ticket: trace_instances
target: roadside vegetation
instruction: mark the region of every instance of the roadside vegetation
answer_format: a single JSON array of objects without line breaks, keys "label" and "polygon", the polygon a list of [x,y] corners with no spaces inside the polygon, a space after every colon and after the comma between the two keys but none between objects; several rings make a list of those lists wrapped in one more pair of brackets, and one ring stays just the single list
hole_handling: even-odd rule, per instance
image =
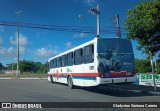
[{"label": "roadside vegetation", "polygon": [[[28,72],[29,73],[33,73],[42,74],[47,73],[47,64],[43,64],[40,62],[38,62],[30,61],[23,60],[19,62],[20,72],[22,73],[26,72],[24,73]],[[15,63],[11,64],[6,64],[8,65],[4,68],[7,70],[16,70],[17,68],[17,64]]]},{"label": "roadside vegetation", "polygon": [[[40,62],[38,62],[30,61],[23,60],[19,62],[20,74],[19,78],[20,77],[41,77],[39,78],[43,77],[47,77],[47,64],[43,64]],[[15,63],[8,64],[5,66],[1,64],[3,63],[0,63],[0,76],[3,77],[15,77],[16,70],[17,68],[17,64]],[[5,71],[10,71],[13,73],[8,74],[4,74]]]},{"label": "roadside vegetation", "polygon": [[135,5],[134,9],[129,9],[127,13],[127,18],[124,25],[127,31],[127,38],[129,39],[136,40],[139,44],[140,45],[136,48],[138,49],[144,51],[142,52],[149,56],[148,57],[146,60],[139,59],[135,59],[136,71],[136,72],[140,73],[144,73],[151,72],[151,65],[150,58],[155,58],[154,61],[157,62],[157,65],[154,64],[154,70],[155,72],[160,74],[160,0],[144,0],[142,3]]}]

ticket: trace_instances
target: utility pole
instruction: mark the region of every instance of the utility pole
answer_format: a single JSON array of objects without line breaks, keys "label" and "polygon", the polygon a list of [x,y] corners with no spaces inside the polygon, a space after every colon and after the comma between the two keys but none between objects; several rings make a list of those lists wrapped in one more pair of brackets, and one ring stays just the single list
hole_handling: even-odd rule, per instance
[{"label": "utility pole", "polygon": [[114,24],[116,21],[116,25],[117,29],[116,33],[119,38],[121,38],[120,23],[119,20],[119,15],[118,14],[114,16],[109,19],[113,20]]},{"label": "utility pole", "polygon": [[12,75],[13,73],[13,61],[12,63]]},{"label": "utility pole", "polygon": [[96,14],[97,18],[97,38],[101,37],[100,36],[100,9],[98,4],[96,8],[91,8],[89,11],[89,12],[94,13]]},{"label": "utility pole", "polygon": [[16,11],[18,12],[14,12],[17,14],[18,18],[18,30],[17,43],[17,69],[16,76],[19,76],[20,75],[19,66],[19,39],[20,25],[20,13],[23,11]]},{"label": "utility pole", "polygon": [[154,72],[153,61],[153,55],[151,51],[149,51],[150,58],[152,70],[153,79],[154,87],[155,92],[156,90],[155,78],[154,74],[155,76]]},{"label": "utility pole", "polygon": [[155,73],[159,72],[158,71],[157,63],[156,58],[156,54],[155,57]]},{"label": "utility pole", "polygon": [[119,15],[117,13],[116,17],[117,27],[117,35],[120,39],[121,37],[120,26],[119,19]]}]

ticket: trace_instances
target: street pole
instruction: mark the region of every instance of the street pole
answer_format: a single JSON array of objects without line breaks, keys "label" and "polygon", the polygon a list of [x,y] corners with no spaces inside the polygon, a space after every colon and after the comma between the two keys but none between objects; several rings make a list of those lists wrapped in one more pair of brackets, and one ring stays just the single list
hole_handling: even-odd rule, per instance
[{"label": "street pole", "polygon": [[97,38],[100,37],[100,12],[99,5],[97,5],[97,14],[96,12],[97,16]]},{"label": "street pole", "polygon": [[158,73],[157,61],[156,60],[156,54],[155,56],[155,72]]},{"label": "street pole", "polygon": [[95,13],[97,17],[97,38],[101,37],[100,36],[100,9],[98,4],[96,8],[92,8],[88,11],[94,13]]},{"label": "street pole", "polygon": [[12,63],[12,75],[13,73],[13,61]]},{"label": "street pole", "polygon": [[117,27],[117,34],[120,39],[121,37],[120,26],[119,19],[119,15],[117,13],[116,17]]},{"label": "street pole", "polygon": [[19,39],[20,25],[20,13],[23,11],[20,11],[16,12],[16,13],[18,17],[18,30],[17,43],[17,69],[16,76],[19,76],[20,75],[19,66]]},{"label": "street pole", "polygon": [[153,61],[153,57],[151,51],[149,51],[150,58],[152,70],[153,79],[154,87],[155,92],[156,90],[155,78],[154,74],[155,76],[154,72]]}]

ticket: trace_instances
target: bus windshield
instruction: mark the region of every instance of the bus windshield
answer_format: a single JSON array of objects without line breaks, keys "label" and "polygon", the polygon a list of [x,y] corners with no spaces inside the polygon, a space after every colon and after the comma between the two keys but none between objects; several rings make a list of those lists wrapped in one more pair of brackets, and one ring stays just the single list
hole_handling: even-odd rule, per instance
[{"label": "bus windshield", "polygon": [[106,69],[106,71],[114,71],[118,72],[123,71],[128,72],[132,72],[134,67],[134,57],[131,41],[126,39],[116,38],[100,38],[98,41],[98,45],[97,49],[98,49],[97,51],[99,59],[99,64],[103,64],[103,65]]}]

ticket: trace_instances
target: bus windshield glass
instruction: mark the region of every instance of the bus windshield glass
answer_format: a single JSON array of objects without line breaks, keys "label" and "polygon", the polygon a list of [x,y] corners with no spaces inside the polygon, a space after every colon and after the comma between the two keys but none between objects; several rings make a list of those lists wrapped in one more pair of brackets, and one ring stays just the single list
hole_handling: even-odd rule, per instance
[{"label": "bus windshield glass", "polygon": [[134,57],[131,41],[126,39],[116,38],[100,38],[98,41],[98,45],[97,49],[99,50],[97,50],[99,61],[99,66],[100,64],[104,66],[107,72],[113,71],[120,72],[132,72],[134,67]]}]

